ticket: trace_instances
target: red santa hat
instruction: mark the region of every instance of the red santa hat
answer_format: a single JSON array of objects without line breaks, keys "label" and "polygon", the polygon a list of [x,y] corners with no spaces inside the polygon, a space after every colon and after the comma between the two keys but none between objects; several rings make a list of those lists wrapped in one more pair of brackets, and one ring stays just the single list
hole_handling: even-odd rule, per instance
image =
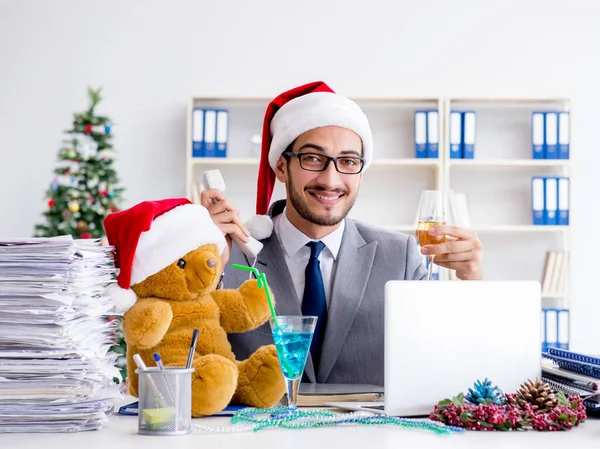
[{"label": "red santa hat", "polygon": [[281,155],[294,140],[303,133],[316,128],[328,126],[336,126],[346,128],[355,132],[362,140],[365,163],[365,169],[371,164],[373,153],[373,145],[370,127],[367,117],[356,103],[349,99],[334,92],[328,85],[321,81],[317,81],[294,88],[279,95],[268,104],[263,123],[261,156],[258,177],[256,212],[259,216],[267,213],[274,187],[276,177],[274,171],[277,162]]},{"label": "red santa hat", "polygon": [[107,293],[113,298],[118,312],[125,312],[136,302],[136,294],[129,288],[143,281],[150,276],[159,272],[191,251],[205,244],[212,243],[216,245],[220,253],[224,250],[226,243],[225,238],[220,230],[212,220],[207,209],[200,205],[192,204],[187,198],[174,198],[157,201],[145,201],[125,210],[109,214],[103,222],[109,244],[115,248],[115,265],[119,270],[117,278],[117,285],[111,285]]}]

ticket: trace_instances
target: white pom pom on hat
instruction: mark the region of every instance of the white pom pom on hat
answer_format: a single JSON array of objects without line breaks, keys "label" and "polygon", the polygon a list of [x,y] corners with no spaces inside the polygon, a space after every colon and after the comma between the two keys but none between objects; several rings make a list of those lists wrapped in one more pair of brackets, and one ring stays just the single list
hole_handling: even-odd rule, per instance
[{"label": "white pom pom on hat", "polygon": [[269,215],[255,215],[246,222],[245,223],[246,228],[250,233],[252,237],[258,240],[262,240],[268,238],[272,234],[273,230],[273,221]]}]

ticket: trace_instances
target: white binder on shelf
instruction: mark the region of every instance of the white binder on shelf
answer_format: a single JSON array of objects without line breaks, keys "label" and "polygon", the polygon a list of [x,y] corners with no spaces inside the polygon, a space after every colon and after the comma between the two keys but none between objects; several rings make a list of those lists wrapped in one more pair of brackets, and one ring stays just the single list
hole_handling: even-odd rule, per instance
[{"label": "white binder on shelf", "polygon": [[566,177],[558,177],[558,214],[557,225],[569,225],[569,186],[570,180]]},{"label": "white binder on shelf", "polygon": [[450,159],[458,159],[462,158],[462,115],[460,111],[451,111],[450,116],[449,136],[450,148]]},{"label": "white binder on shelf", "polygon": [[570,113],[566,111],[563,111],[558,114],[558,159],[570,159]]},{"label": "white binder on shelf", "polygon": [[557,178],[553,177],[546,177],[545,180],[545,184],[544,195],[545,199],[544,210],[544,225],[557,225],[558,221],[557,213],[558,205],[558,185]]},{"label": "white binder on shelf", "polygon": [[542,293],[553,293],[552,289],[553,281],[555,275],[556,269],[555,269],[557,261],[557,253],[554,251],[547,251],[546,256],[542,280]]},{"label": "white binder on shelf", "polygon": [[427,158],[427,115],[426,111],[415,111],[415,158]]},{"label": "white binder on shelf", "polygon": [[427,158],[439,158],[439,115],[437,110],[432,111],[427,111]]},{"label": "white binder on shelf", "polygon": [[465,159],[474,159],[475,144],[476,132],[476,115],[474,111],[467,111],[463,113],[463,126],[462,147],[463,145],[462,157]]},{"label": "white binder on shelf", "polygon": [[544,193],[545,187],[544,178],[540,177],[533,177],[532,180],[532,205],[533,221],[533,225],[544,225],[544,209],[545,197]]},{"label": "white binder on shelf", "polygon": [[545,159],[544,144],[545,140],[544,121],[544,112],[533,112],[532,117],[532,159]]},{"label": "white binder on shelf", "polygon": [[204,110],[200,108],[194,108],[192,112],[192,157],[204,157],[205,153],[204,142]]},{"label": "white binder on shelf", "polygon": [[227,157],[228,138],[229,122],[229,112],[226,110],[217,110],[216,127],[216,157]]},{"label": "white binder on shelf", "polygon": [[205,157],[216,157],[216,137],[217,115],[217,110],[205,110],[204,121],[204,133],[205,153]]},{"label": "white binder on shelf", "polygon": [[546,151],[545,153],[546,159],[558,159],[558,116],[557,112],[545,112],[545,131]]}]

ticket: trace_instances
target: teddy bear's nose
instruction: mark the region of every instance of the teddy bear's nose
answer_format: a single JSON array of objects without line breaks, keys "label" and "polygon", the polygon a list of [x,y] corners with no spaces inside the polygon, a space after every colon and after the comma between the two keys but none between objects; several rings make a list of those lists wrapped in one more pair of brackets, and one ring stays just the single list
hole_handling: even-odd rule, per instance
[{"label": "teddy bear's nose", "polygon": [[206,263],[207,263],[208,266],[212,268],[216,266],[216,260],[211,258],[212,259],[208,259]]}]

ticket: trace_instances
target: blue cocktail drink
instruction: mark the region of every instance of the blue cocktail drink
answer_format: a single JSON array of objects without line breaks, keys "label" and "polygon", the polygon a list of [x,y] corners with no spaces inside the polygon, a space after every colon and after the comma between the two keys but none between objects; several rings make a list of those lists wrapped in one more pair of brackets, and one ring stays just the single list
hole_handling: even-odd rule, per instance
[{"label": "blue cocktail drink", "polygon": [[304,370],[312,339],[317,317],[311,316],[277,316],[276,321],[270,317],[270,322],[273,336],[276,347],[281,368],[286,381],[288,401],[288,413],[295,413],[297,406],[297,394],[299,386]]}]

